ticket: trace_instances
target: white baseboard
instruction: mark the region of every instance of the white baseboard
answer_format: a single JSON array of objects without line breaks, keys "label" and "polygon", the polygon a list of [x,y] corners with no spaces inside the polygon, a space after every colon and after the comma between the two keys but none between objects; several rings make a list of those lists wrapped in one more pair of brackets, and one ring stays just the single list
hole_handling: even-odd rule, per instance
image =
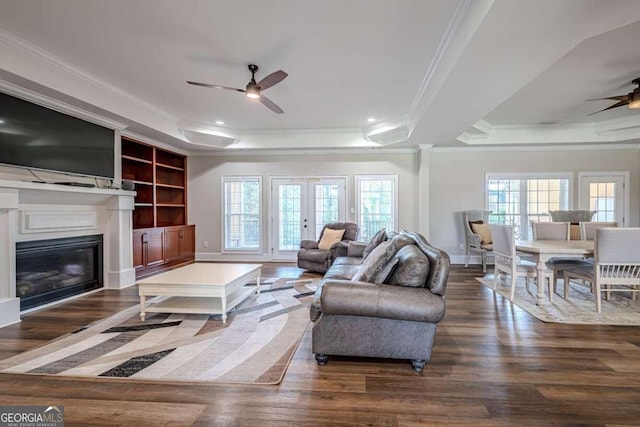
[{"label": "white baseboard", "polygon": [[105,284],[105,289],[123,289],[130,286],[136,284],[135,269],[131,268],[126,270],[111,272],[107,272],[107,280]]},{"label": "white baseboard", "polygon": [[0,300],[0,328],[3,327],[20,322],[20,302],[19,298],[8,298]]}]

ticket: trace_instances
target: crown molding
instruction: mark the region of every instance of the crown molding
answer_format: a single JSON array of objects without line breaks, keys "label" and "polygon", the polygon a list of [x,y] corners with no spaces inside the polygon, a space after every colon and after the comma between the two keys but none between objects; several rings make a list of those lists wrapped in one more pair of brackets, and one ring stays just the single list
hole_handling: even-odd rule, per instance
[{"label": "crown molding", "polygon": [[126,129],[128,125],[102,116],[79,108],[58,100],[35,92],[6,81],[0,79],[0,91],[7,94],[30,102],[86,121],[105,127],[116,130],[121,130]]},{"label": "crown molding", "polygon": [[332,134],[339,133],[354,134],[362,132],[361,128],[303,128],[299,129],[259,129],[243,131],[240,133],[243,135],[283,135],[306,134]]},{"label": "crown molding", "polygon": [[422,80],[415,97],[412,103],[410,111],[414,112],[419,108],[421,104],[428,96],[429,90],[431,89],[434,76],[448,49],[459,29],[463,23],[465,17],[473,2],[472,0],[461,0],[448,25]]},{"label": "crown molding", "polygon": [[417,154],[418,148],[392,148],[370,147],[357,147],[359,148],[309,149],[259,149],[255,148],[249,149],[240,149],[230,148],[222,150],[203,152],[191,153],[192,156],[199,156],[203,157],[214,156],[283,156],[289,155],[293,156],[298,155],[330,155],[339,156],[352,154],[367,155],[411,154]]},{"label": "crown molding", "polygon": [[636,150],[640,150],[640,143],[617,144],[613,144],[595,144],[583,145],[577,144],[569,145],[521,146],[500,146],[488,145],[445,147],[435,147],[430,151],[439,153],[472,152],[543,152],[566,151],[583,151]]},{"label": "crown molding", "polygon": [[410,109],[411,125],[410,131],[411,133],[423,116],[461,56],[493,5],[494,0],[461,0],[452,17],[433,57],[427,69]]},{"label": "crown molding", "polygon": [[58,57],[48,51],[22,39],[14,34],[0,28],[0,43],[6,44],[23,53],[36,58],[49,64],[62,71],[86,82],[108,92],[112,93],[144,108],[165,119],[175,121],[176,119],[170,114],[124,91],[112,85],[93,76]]},{"label": "crown molding", "polygon": [[410,119],[408,115],[402,115],[395,119],[377,123],[363,128],[362,132],[363,138],[367,141],[373,142],[382,145],[387,145],[405,141],[409,138]]},{"label": "crown molding", "polygon": [[474,124],[473,128],[481,131],[482,133],[463,132],[456,140],[469,145],[503,145],[582,143],[619,142],[640,139],[640,115],[615,119],[605,120],[597,122],[578,122],[548,125],[511,124],[507,125],[495,125],[483,120]]}]

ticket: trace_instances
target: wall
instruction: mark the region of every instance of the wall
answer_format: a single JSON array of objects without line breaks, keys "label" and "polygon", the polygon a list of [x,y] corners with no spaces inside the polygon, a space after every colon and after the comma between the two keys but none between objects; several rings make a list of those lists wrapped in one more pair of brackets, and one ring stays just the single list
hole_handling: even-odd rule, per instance
[{"label": "wall", "polygon": [[640,149],[559,150],[554,148],[544,152],[537,149],[522,150],[499,148],[484,148],[486,149],[457,150],[435,149],[431,151],[430,172],[430,239],[433,244],[449,252],[454,262],[461,262],[461,257],[457,256],[465,253],[458,245],[464,242],[461,214],[464,210],[485,209],[485,173],[542,172],[572,172],[574,177],[573,199],[573,207],[578,208],[578,172],[595,171],[629,171],[630,213],[628,225],[637,227],[640,223]]},{"label": "wall", "polygon": [[[399,200],[399,228],[415,230],[417,226],[417,209],[416,196],[418,189],[418,160],[417,153],[408,152],[395,154],[384,153],[360,154],[309,154],[230,156],[188,156],[188,206],[189,224],[196,224],[196,250],[198,259],[219,259],[222,243],[221,180],[223,175],[261,175],[263,182],[263,226],[262,234],[264,243],[267,239],[267,204],[270,196],[268,186],[270,177],[301,176],[347,176],[347,202],[348,206],[347,221],[355,221],[355,214],[351,213],[351,208],[355,208],[355,176],[359,174],[398,174]],[[258,259],[268,259],[265,243],[265,255]],[[203,248],[203,241],[208,241],[209,247]],[[243,259],[252,259],[244,255]]]}]

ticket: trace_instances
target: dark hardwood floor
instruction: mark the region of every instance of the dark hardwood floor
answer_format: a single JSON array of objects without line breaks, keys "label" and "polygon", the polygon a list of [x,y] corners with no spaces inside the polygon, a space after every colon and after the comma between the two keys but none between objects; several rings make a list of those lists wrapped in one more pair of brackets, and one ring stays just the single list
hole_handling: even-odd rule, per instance
[{"label": "dark hardwood floor", "polygon": [[[311,352],[311,330],[307,331],[281,384],[277,386],[165,384],[130,380],[99,380],[62,378],[30,375],[0,374],[0,405],[64,405],[67,426],[116,425],[149,426],[170,425],[337,426],[390,425],[413,426],[454,425],[531,426],[554,425],[640,425],[640,327],[578,326],[542,323],[473,279],[482,274],[479,269],[454,266],[447,290],[447,315],[439,327],[431,361],[422,373],[413,372],[407,361],[360,359],[331,357],[327,366],[318,367]],[[108,290],[24,316],[22,323],[0,329],[0,358],[9,357],[138,303],[137,287],[120,291]],[[299,277],[302,271],[285,264],[264,264],[263,276]]]}]

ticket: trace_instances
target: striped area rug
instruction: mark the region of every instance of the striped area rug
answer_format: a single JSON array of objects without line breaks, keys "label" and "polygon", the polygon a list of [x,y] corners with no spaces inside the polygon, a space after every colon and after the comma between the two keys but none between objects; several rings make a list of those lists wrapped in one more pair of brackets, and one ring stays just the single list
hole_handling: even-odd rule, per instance
[{"label": "striped area rug", "polygon": [[309,281],[290,282],[286,279],[267,279],[261,281],[261,295],[252,295],[230,312],[226,324],[222,323],[220,315],[150,313],[144,322],[140,321],[138,304],[51,342],[0,362],[0,372],[100,378],[128,378],[147,380],[200,382],[222,382],[276,384],[280,382],[296,348],[309,323],[309,304],[316,286]]}]

